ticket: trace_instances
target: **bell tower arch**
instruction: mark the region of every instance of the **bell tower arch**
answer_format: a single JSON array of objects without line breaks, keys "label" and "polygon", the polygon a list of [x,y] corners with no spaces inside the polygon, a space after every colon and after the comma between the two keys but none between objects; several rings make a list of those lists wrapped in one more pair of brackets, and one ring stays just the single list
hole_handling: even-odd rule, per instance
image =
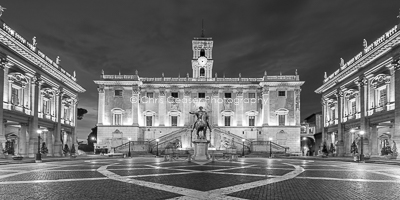
[{"label": "bell tower arch", "polygon": [[212,55],[213,41],[211,37],[205,37],[204,34],[204,30],[202,30],[202,34],[201,37],[195,37],[192,41],[192,51],[193,49],[192,65],[193,75],[192,73],[193,78],[203,78],[207,79],[212,78],[212,72],[213,62]]}]

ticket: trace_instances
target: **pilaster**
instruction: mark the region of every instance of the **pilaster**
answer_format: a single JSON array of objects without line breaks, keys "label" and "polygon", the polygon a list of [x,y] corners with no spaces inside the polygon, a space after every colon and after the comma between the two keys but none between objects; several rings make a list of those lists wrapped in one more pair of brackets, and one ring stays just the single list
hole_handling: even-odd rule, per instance
[{"label": "pilaster", "polygon": [[190,97],[191,91],[190,93],[190,88],[185,88],[184,93],[183,110],[184,126],[186,127],[190,125],[190,118],[189,120],[190,114],[189,116],[190,108]]},{"label": "pilaster", "polygon": [[99,125],[103,125],[104,118],[105,100],[105,94],[104,85],[99,85],[98,88],[99,95],[98,104],[98,119],[97,124]]},{"label": "pilaster", "polygon": [[338,125],[338,141],[336,145],[337,147],[337,156],[344,156],[345,152],[344,151],[344,140],[343,142],[344,126],[342,125],[343,111],[343,92],[342,92],[339,87],[336,94],[337,102],[337,107]]},{"label": "pilaster", "polygon": [[139,105],[140,91],[138,86],[133,86],[132,89],[132,125],[135,126],[139,127]]},{"label": "pilaster", "polygon": [[[394,85],[395,94],[394,95],[396,100],[400,100],[400,58],[397,58],[392,64],[394,68],[394,74],[395,78]],[[397,144],[400,144],[400,102],[396,102],[395,105],[395,118],[393,136],[393,140],[396,141]]]},{"label": "pilaster", "polygon": [[[8,71],[7,64],[8,62],[4,55],[1,55],[0,53],[0,99],[4,99],[5,96],[3,96],[6,91],[4,91],[4,81],[9,79],[5,79],[7,73],[4,71]],[[2,145],[5,141],[5,138],[3,118],[4,113],[3,110],[3,102],[2,105],[0,107],[0,150],[2,150]]]},{"label": "pilaster", "polygon": [[264,86],[262,92],[262,99],[263,97],[262,105],[263,121],[263,126],[268,126],[269,124],[269,88],[268,86]]},{"label": "pilaster", "polygon": [[239,99],[234,101],[239,101],[237,105],[236,106],[236,111],[235,115],[237,116],[236,118],[237,122],[236,126],[242,126],[243,124],[243,91],[239,90],[240,91],[237,91],[236,95],[236,99]]},{"label": "pilaster", "polygon": [[214,126],[218,126],[218,122],[219,114],[220,111],[218,102],[219,98],[219,91],[217,90],[213,90],[212,93],[212,125]]},{"label": "pilaster", "polygon": [[164,88],[160,88],[159,93],[159,110],[158,114],[159,120],[159,126],[165,126],[165,122],[166,108],[166,92]]},{"label": "pilaster", "polygon": [[33,116],[30,121],[29,141],[29,152],[28,156],[30,157],[34,157],[36,153],[36,149],[38,141],[37,139],[38,121],[39,103],[39,99],[41,95],[40,93],[42,82],[40,75],[36,75],[34,78],[34,102],[33,100],[34,105],[33,112]]},{"label": "pilaster", "polygon": [[368,155],[370,153],[368,148],[369,142],[368,138],[369,138],[370,129],[369,127],[369,123],[366,117],[366,100],[367,98],[366,87],[368,83],[368,79],[364,76],[360,76],[356,83],[358,85],[359,89],[359,102],[360,122],[360,130],[365,132],[363,138],[364,138],[363,143],[364,155]]},{"label": "pilaster", "polygon": [[57,112],[56,119],[57,117],[57,122],[55,125],[54,131],[53,134],[54,138],[53,155],[56,156],[61,156],[62,154],[62,144],[60,136],[61,134],[61,126],[62,102],[63,94],[64,94],[62,90],[64,89],[60,88],[59,89],[56,93],[57,99]]}]

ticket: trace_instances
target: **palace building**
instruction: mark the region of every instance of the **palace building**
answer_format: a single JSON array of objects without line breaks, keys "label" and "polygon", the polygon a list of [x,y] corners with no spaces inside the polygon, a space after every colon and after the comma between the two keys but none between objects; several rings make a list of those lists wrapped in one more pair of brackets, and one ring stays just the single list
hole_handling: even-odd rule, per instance
[{"label": "palace building", "polygon": [[363,137],[363,145],[364,155],[369,156],[378,156],[388,154],[385,150],[389,147],[393,148],[394,144],[400,142],[400,101],[400,78],[400,65],[399,61],[400,55],[400,37],[399,24],[394,27],[373,42],[368,44],[365,39],[363,43],[364,49],[354,57],[345,63],[341,58],[340,68],[328,77],[325,73],[325,78],[322,85],[315,92],[322,95],[322,113],[324,127],[322,131],[322,137],[330,146],[330,143],[336,145],[336,151],[338,156],[351,155],[351,146],[354,141],[360,150],[361,136]]},{"label": "palace building", "polygon": [[[242,149],[242,141],[247,145],[256,141],[267,141],[271,138],[273,142],[285,147],[289,147],[291,152],[300,152],[300,88],[304,82],[300,81],[298,74],[269,76],[265,71],[264,76],[256,78],[245,78],[240,75],[235,78],[213,76],[213,38],[203,36],[193,38],[192,43],[193,58],[191,58],[192,76],[180,77],[164,77],[163,72],[161,77],[140,77],[137,71],[132,75],[107,75],[102,72],[100,79],[94,81],[98,86],[99,97],[98,104],[98,118],[97,147],[111,150],[130,141],[153,141],[157,139],[160,145],[175,141],[183,149],[190,149],[195,136],[191,129],[197,117],[188,113],[196,111],[202,106],[207,111],[212,132],[207,131],[207,138],[210,142],[210,149],[222,150],[230,146],[237,146]],[[135,150],[141,150],[145,148],[136,145]]]},{"label": "palace building", "polygon": [[0,151],[4,151],[9,155],[19,155],[33,157],[38,151],[38,137],[40,133],[40,147],[45,141],[45,145],[48,150],[47,155],[52,156],[61,156],[63,146],[68,145],[70,149],[73,143],[77,151],[76,132],[76,124],[78,93],[86,91],[77,82],[75,73],[72,75],[62,68],[58,56],[55,62],[36,47],[36,36],[30,42],[25,39],[1,19],[0,36],[0,90],[0,99],[3,99],[3,105],[0,109]]}]

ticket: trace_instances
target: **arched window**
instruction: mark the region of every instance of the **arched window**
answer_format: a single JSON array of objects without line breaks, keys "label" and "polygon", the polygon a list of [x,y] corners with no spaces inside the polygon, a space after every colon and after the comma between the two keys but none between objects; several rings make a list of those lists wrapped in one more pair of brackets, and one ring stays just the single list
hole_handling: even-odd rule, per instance
[{"label": "arched window", "polygon": [[123,118],[122,120],[122,118],[124,110],[123,110],[119,108],[115,108],[111,110],[113,114],[113,121],[112,121],[113,123],[111,124],[116,125],[122,125]]},{"label": "arched window", "polygon": [[202,68],[200,70],[200,76],[203,77],[205,76],[205,70],[206,69]]},{"label": "arched window", "polygon": [[202,49],[200,51],[200,57],[203,57],[201,56],[205,57],[205,51],[206,50]]}]

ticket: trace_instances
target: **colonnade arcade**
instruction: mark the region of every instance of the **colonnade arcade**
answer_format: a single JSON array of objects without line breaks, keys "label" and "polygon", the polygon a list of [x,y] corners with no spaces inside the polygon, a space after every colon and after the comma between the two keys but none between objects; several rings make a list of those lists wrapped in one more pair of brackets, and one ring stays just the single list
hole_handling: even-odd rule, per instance
[{"label": "colonnade arcade", "polygon": [[324,127],[323,134],[323,139],[329,145],[332,143],[337,146],[337,152],[339,156],[350,155],[351,145],[354,141],[360,147],[361,130],[365,132],[363,136],[364,154],[374,156],[382,155],[382,148],[388,146],[393,146],[400,138],[399,128],[400,118],[399,114],[400,106],[395,104],[396,94],[395,87],[400,85],[399,63],[395,61],[386,67],[382,67],[373,73],[367,75],[363,74],[334,90],[326,95],[322,98],[323,118]]},{"label": "colonnade arcade", "polygon": [[0,99],[3,99],[3,105],[0,109],[0,145],[0,150],[5,149],[9,153],[17,154],[25,156],[33,157],[37,150],[38,135],[37,130],[42,130],[41,139],[40,143],[45,142],[48,149],[48,155],[55,156],[60,156],[62,152],[62,148],[66,143],[71,148],[72,143],[76,143],[75,128],[77,105],[77,96],[69,90],[59,86],[51,78],[36,73],[32,73],[14,60],[9,61],[10,57],[5,57],[1,59],[0,82],[0,88],[4,91],[0,91]]}]

